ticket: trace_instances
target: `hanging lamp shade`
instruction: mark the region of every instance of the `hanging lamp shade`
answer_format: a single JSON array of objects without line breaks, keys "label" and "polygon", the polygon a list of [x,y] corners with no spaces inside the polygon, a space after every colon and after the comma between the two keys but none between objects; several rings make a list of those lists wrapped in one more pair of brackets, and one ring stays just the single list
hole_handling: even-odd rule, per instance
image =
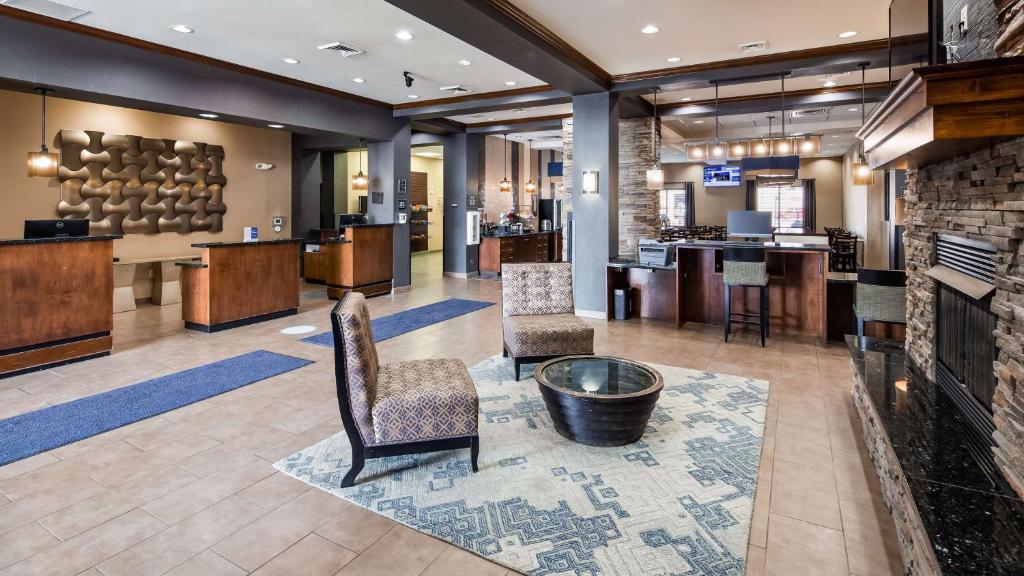
[{"label": "hanging lamp shade", "polygon": [[46,137],[46,95],[50,90],[41,88],[37,90],[41,95],[41,143],[38,151],[29,151],[27,159],[27,173],[29,177],[46,177],[48,178],[57,177],[60,163],[59,154],[49,151],[45,143]]},{"label": "hanging lamp shade", "polygon": [[658,114],[657,113],[657,99],[658,89],[655,89],[654,96],[654,112],[652,122],[652,146],[651,151],[655,159],[654,163],[650,168],[646,170],[646,188],[649,190],[662,190],[664,187],[664,172],[661,167],[660,162],[660,152],[657,147]]},{"label": "hanging lamp shade", "polygon": [[[525,185],[525,191],[530,194],[536,193],[537,189],[537,185],[532,176],[531,176]],[[529,142],[529,152],[532,163],[532,138],[527,142]]]},{"label": "hanging lamp shade", "polygon": [[499,183],[499,191],[507,193],[512,191],[512,185],[507,176],[507,133],[503,137],[503,171],[504,175],[502,179]]},{"label": "hanging lamp shade", "polygon": [[686,146],[686,155],[688,161],[697,162],[703,161],[707,159],[707,145],[703,144],[691,144]]},{"label": "hanging lamp shade", "polygon": [[363,143],[361,139],[360,144],[360,150],[358,150],[359,160],[359,172],[352,177],[352,186],[353,190],[368,190],[368,177],[362,172],[362,149]]},{"label": "hanging lamp shade", "polygon": [[[873,174],[871,169],[867,162],[864,151],[863,140],[858,147],[860,148],[857,162],[853,164],[853,181],[855,185],[871,185],[873,182]],[[861,110],[862,120],[861,127],[863,128],[865,121],[866,91],[866,65],[862,64],[862,95]]]}]

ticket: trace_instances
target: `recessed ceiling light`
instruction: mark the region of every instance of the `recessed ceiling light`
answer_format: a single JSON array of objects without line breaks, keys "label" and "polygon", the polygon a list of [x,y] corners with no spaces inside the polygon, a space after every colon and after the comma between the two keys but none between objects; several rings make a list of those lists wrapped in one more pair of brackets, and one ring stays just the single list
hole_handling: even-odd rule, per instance
[{"label": "recessed ceiling light", "polygon": [[411,94],[407,96],[409,97],[407,98],[412,99],[418,99],[419,97],[420,96],[415,94]]},{"label": "recessed ceiling light", "polygon": [[397,39],[406,41],[410,40],[414,37],[412,33],[406,30],[400,30],[394,35]]},{"label": "recessed ceiling light", "polygon": [[850,38],[855,36],[859,33],[856,31],[845,31],[838,34],[839,39],[840,38]]},{"label": "recessed ceiling light", "polygon": [[823,83],[824,88],[825,87],[833,87],[837,86],[837,82],[833,80],[828,80]]},{"label": "recessed ceiling light", "polygon": [[679,100],[682,102],[687,102],[692,101],[692,98],[690,97],[684,97]]},{"label": "recessed ceiling light", "polygon": [[284,128],[284,125],[280,124],[273,123],[266,125],[271,128],[278,129]]},{"label": "recessed ceiling light", "polygon": [[696,124],[700,124],[704,123],[704,120],[695,120],[694,123]]},{"label": "recessed ceiling light", "polygon": [[666,58],[666,62],[671,63],[676,63],[681,61],[681,57],[668,57],[670,58]]},{"label": "recessed ceiling light", "polygon": [[471,61],[464,59],[459,61],[458,60],[458,64],[462,66],[469,66],[473,63]]},{"label": "recessed ceiling light", "polygon": [[648,25],[643,28],[642,28],[641,32],[645,34],[653,34],[659,32],[659,28],[656,26],[652,25]]},{"label": "recessed ceiling light", "polygon": [[832,138],[839,138],[842,136],[838,135],[831,135]]},{"label": "recessed ceiling light", "polygon": [[213,119],[220,117],[216,114],[212,113],[200,113],[199,116],[203,118],[212,119]]},{"label": "recessed ceiling light", "polygon": [[283,62],[289,64],[297,64],[301,62],[299,60],[294,58],[287,57],[282,59]]},{"label": "recessed ceiling light", "polygon": [[170,29],[176,32],[186,34],[190,34],[194,32],[194,29],[191,28],[182,24],[170,25]]},{"label": "recessed ceiling light", "polygon": [[366,82],[364,78],[360,77],[355,77],[357,78],[353,78],[353,82],[358,83],[364,83]]},{"label": "recessed ceiling light", "polygon": [[507,86],[513,86],[517,85],[517,82],[515,81],[507,81],[503,83]]},{"label": "recessed ceiling light", "polygon": [[860,110],[859,108],[855,107],[848,109],[848,112],[856,112]]},{"label": "recessed ceiling light", "polygon": [[526,109],[520,108],[518,109],[514,109],[513,112],[518,113],[522,113],[526,112]]}]

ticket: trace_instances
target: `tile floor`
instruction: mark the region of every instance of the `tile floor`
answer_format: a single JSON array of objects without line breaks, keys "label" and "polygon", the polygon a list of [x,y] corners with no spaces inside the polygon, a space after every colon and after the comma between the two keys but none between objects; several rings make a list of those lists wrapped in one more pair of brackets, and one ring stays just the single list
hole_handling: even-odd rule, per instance
[{"label": "tile floor", "polygon": [[[505,575],[506,569],[309,487],[275,471],[270,464],[339,430],[331,351],[278,333],[284,327],[307,323],[328,330],[330,301],[304,298],[300,315],[210,335],[182,329],[179,306],[141,306],[137,311],[115,315],[113,356],[0,381],[0,419],[256,349],[265,349],[314,360],[314,365],[0,468],[0,575],[273,575]],[[765,379],[771,382],[766,433],[748,555],[748,574],[882,576],[902,573],[893,526],[882,501],[877,480],[861,439],[860,423],[849,396],[850,366],[844,347],[821,348],[811,341],[776,335],[762,351],[750,331],[724,344],[717,327],[688,326],[681,330],[657,322],[589,322],[596,328],[596,351],[640,360]],[[496,306],[383,342],[378,346],[382,362],[446,356],[474,364],[500,351],[500,308]],[[439,253],[415,257],[413,291],[369,300],[375,317],[452,296],[499,301],[499,281],[441,279]]]}]

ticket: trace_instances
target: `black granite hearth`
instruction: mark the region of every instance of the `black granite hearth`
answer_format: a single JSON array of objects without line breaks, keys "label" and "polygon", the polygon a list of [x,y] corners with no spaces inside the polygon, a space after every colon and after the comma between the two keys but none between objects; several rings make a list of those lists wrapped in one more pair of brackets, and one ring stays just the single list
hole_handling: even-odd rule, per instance
[{"label": "black granite hearth", "polygon": [[[954,406],[936,386],[906,361],[902,342],[848,336],[847,340],[858,377],[898,464],[896,473],[872,451],[872,456],[883,477],[883,491],[887,489],[885,476],[904,477],[939,566],[943,575],[1024,575],[1024,502],[1001,476],[984,439],[979,439]],[[895,506],[891,495],[901,491],[886,493],[889,506]],[[894,516],[908,516],[900,511],[894,511]],[[900,529],[903,534],[914,531]]]}]

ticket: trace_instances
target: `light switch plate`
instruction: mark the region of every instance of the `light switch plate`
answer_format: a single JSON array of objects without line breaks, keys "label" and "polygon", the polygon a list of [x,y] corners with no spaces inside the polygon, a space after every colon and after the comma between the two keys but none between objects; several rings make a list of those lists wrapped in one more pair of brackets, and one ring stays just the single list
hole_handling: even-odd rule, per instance
[{"label": "light switch plate", "polygon": [[959,19],[960,32],[962,35],[967,33],[969,26],[968,22],[969,8],[970,4],[965,4],[960,11],[960,21]]},{"label": "light switch plate", "polygon": [[407,223],[407,214],[405,213],[399,213],[398,216],[398,222],[399,224],[403,224]]}]

